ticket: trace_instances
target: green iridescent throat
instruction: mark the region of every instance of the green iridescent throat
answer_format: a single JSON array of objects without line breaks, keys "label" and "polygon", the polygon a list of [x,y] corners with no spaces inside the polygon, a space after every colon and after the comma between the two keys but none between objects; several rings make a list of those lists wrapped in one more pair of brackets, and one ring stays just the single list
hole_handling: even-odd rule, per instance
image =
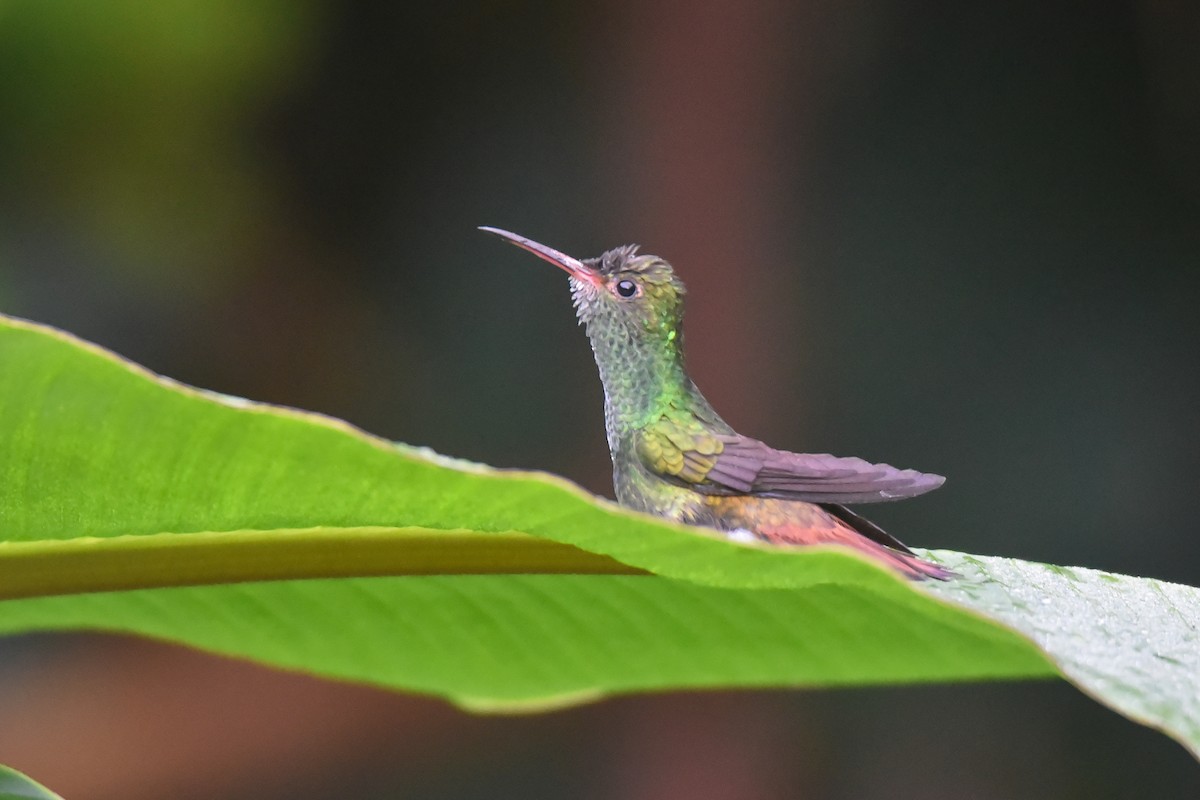
[{"label": "green iridescent throat", "polygon": [[638,432],[654,425],[661,416],[696,415],[716,431],[730,431],[687,375],[684,364],[682,325],[682,300],[674,284],[647,284],[645,296],[625,303],[603,295],[593,287],[572,282],[578,314],[587,331],[604,390],[606,430],[614,467],[614,483],[618,499],[627,506],[674,516],[683,510],[673,507],[679,502],[695,503],[695,496],[687,492],[676,499],[660,479],[650,475],[635,452]]}]

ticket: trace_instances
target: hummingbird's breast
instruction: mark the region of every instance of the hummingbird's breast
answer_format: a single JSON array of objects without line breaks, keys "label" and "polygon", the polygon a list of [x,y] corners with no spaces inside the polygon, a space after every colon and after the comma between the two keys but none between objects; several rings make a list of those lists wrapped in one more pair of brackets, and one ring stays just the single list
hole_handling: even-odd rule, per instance
[{"label": "hummingbird's breast", "polygon": [[666,345],[656,340],[636,322],[620,322],[609,319],[595,318],[587,320],[587,330],[603,387],[606,434],[614,468],[614,488],[618,502],[623,506],[689,524],[710,524],[703,496],[690,488],[664,479],[648,470],[637,454],[636,438],[644,427],[653,423],[665,413],[695,415],[698,421],[715,431],[731,432],[699,392],[685,371],[677,335],[668,337]]},{"label": "hummingbird's breast", "polygon": [[617,500],[622,506],[689,524],[706,524],[710,522],[703,496],[691,489],[667,481],[649,472],[636,454],[631,442],[624,442],[619,439],[611,444],[614,469],[614,488]]}]

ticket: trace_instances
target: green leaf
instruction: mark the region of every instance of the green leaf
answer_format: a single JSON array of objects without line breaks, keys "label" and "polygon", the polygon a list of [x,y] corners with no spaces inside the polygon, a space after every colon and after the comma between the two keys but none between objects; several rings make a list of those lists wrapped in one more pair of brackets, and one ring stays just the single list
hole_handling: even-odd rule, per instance
[{"label": "green leaf", "polygon": [[380,440],[337,420],[198,391],[169,381],[53,329],[0,317],[0,443],[0,632],[79,629],[132,632],[310,673],[443,696],[467,707],[502,710],[545,708],[615,693],[701,687],[829,686],[1065,676],[1101,701],[1200,750],[1200,653],[1194,621],[1200,617],[1200,592],[1189,587],[1007,560],[941,553],[936,556],[963,576],[948,583],[912,584],[846,550],[814,548],[793,551],[744,545],[620,509],[553,475],[496,470]]},{"label": "green leaf", "polygon": [[0,800],[62,800],[61,796],[52,792],[24,775],[7,767],[0,766]]}]

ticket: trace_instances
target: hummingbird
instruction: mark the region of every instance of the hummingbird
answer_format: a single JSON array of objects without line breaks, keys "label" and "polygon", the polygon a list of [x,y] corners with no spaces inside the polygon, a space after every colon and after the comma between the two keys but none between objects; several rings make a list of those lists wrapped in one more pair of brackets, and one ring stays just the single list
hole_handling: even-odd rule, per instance
[{"label": "hummingbird", "polygon": [[954,573],[921,558],[879,527],[845,507],[849,504],[889,501],[921,495],[942,485],[944,477],[850,458],[782,451],[734,431],[715,411],[688,375],[684,362],[683,336],[684,286],[669,263],[658,256],[639,254],[637,245],[618,246],[596,258],[580,260],[517,234],[487,226],[480,227],[566,271],[579,322],[585,327],[603,386],[606,433],[614,470],[614,489],[619,505],[689,525],[710,527],[737,541],[758,541],[778,545],[842,545],[880,561],[911,579],[948,579]]}]

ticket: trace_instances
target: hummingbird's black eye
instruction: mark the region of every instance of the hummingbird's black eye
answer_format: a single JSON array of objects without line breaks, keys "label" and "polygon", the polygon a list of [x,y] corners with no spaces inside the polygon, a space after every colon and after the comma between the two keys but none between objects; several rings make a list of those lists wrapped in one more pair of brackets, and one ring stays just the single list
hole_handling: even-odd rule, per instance
[{"label": "hummingbird's black eye", "polygon": [[623,298],[631,298],[637,295],[640,290],[638,284],[631,280],[626,279],[619,281],[616,285],[616,293]]}]

